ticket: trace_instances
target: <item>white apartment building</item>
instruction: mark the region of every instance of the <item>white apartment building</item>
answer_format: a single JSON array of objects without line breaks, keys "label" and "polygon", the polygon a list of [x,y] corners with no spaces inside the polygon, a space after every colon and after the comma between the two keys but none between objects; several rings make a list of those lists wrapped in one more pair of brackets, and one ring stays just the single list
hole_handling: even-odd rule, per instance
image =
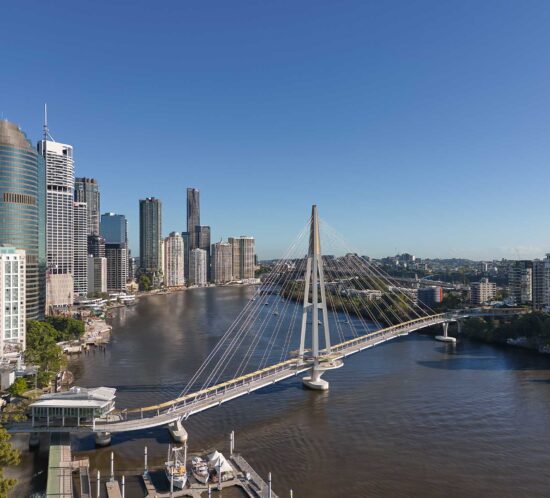
[{"label": "white apartment building", "polygon": [[475,282],[471,284],[470,289],[470,297],[471,303],[475,305],[479,305],[489,301],[495,297],[496,293],[496,285],[494,282],[490,282],[487,278],[482,278],[479,282]]},{"label": "white apartment building", "polygon": [[179,287],[185,285],[184,273],[184,260],[185,250],[183,236],[178,232],[172,232],[164,240],[164,252],[163,250],[164,259],[164,282],[167,287]]},{"label": "white apartment building", "polygon": [[0,343],[0,358],[11,352],[24,351],[26,344],[26,311],[25,284],[26,272],[25,251],[6,246],[0,246]]},{"label": "white apartment building", "polygon": [[192,285],[201,286],[205,286],[207,282],[207,253],[205,250],[196,248],[190,251],[189,262],[190,266],[189,271],[189,283]]}]

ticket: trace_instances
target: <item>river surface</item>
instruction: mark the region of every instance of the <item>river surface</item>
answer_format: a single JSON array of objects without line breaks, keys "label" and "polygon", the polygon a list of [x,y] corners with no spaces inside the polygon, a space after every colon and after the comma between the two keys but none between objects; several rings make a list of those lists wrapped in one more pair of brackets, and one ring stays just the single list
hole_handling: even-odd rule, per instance
[{"label": "river surface", "polygon": [[[347,358],[344,368],[325,374],[331,389],[327,392],[306,391],[297,377],[194,416],[186,422],[191,453],[204,453],[215,448],[227,452],[229,431],[236,431],[236,448],[263,476],[272,471],[274,492],[285,498],[293,488],[295,497],[550,497],[550,357],[515,349],[501,348],[462,340],[455,346],[439,343],[427,336],[415,334],[397,339]],[[141,299],[137,305],[114,313],[112,341],[105,349],[70,360],[78,386],[116,386],[118,407],[144,406],[176,396],[250,297],[253,288],[224,287],[195,290]],[[166,429],[160,428],[134,433],[116,434],[109,448],[95,449],[93,436],[73,439],[74,456],[89,456],[92,468],[107,476],[111,450],[115,455],[116,474],[129,476],[142,470],[144,445],[148,447],[150,466],[161,468],[170,439]],[[45,450],[38,454],[25,451],[21,470],[26,474],[13,496],[26,496],[43,481],[39,474]],[[126,496],[142,496],[138,478],[129,478]],[[223,490],[226,497],[239,495]]]}]

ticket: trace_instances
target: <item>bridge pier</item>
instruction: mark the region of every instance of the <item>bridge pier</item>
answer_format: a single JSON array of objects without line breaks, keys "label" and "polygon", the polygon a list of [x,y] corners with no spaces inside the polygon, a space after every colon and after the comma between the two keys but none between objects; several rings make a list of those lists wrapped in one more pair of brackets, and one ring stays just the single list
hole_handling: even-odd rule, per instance
[{"label": "bridge pier", "polygon": [[187,441],[188,437],[188,433],[183,426],[180,419],[168,424],[168,429],[171,436],[174,440],[179,443],[183,443]]},{"label": "bridge pier", "polygon": [[448,328],[449,324],[448,322],[444,322],[442,323],[443,331],[443,335],[441,336],[442,335],[435,336],[435,339],[439,341],[446,342],[456,343],[456,338],[453,337],[448,335]]},{"label": "bridge pier", "polygon": [[328,390],[330,384],[325,380],[321,379],[321,375],[324,373],[325,369],[320,369],[313,367],[311,371],[311,375],[303,377],[302,381],[305,386],[310,389],[315,390]]},{"label": "bridge pier", "polygon": [[95,444],[98,446],[106,446],[110,445],[111,441],[111,436],[112,436],[110,432],[96,432],[95,435]]}]

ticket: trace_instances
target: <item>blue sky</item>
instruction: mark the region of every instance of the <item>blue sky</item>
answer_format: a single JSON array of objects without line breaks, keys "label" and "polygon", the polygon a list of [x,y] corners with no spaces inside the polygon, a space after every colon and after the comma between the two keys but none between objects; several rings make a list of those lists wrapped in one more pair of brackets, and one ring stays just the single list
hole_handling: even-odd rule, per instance
[{"label": "blue sky", "polygon": [[51,134],[57,141],[74,144],[77,175],[97,177],[102,191],[102,210],[122,213],[128,216],[131,246],[137,252],[138,199],[153,195],[163,201],[163,231],[185,230],[185,189],[190,185],[201,189],[202,223],[212,225],[213,239],[242,234],[255,235],[259,257],[279,257],[308,217],[311,203],[318,203],[321,216],[365,254],[379,256],[406,251],[425,257],[522,258],[541,256],[550,249],[550,3],[545,1],[308,1],[304,0],[208,1],[54,1],[3,2],[1,11],[1,46],[0,111],[5,118],[17,122],[35,143],[41,134],[43,102],[48,101]]}]

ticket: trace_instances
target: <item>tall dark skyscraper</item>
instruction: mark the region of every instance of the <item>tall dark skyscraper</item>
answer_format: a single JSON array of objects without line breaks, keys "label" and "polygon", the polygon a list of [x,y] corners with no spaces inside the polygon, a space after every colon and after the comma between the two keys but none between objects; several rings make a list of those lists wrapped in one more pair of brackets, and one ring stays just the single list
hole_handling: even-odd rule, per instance
[{"label": "tall dark skyscraper", "polygon": [[211,231],[210,226],[203,226],[199,225],[195,227],[195,236],[197,243],[197,248],[204,250],[206,253],[206,262],[207,278],[210,282],[211,274],[210,270],[211,240]]},{"label": "tall dark skyscraper", "polygon": [[98,183],[95,179],[91,178],[80,177],[75,179],[75,184],[74,197],[76,202],[85,202],[87,206],[88,232],[89,235],[99,235],[100,231],[100,196]]},{"label": "tall dark skyscraper", "polygon": [[14,124],[5,120],[0,121],[0,243],[25,250],[26,268],[26,319],[43,319],[45,306],[45,270],[46,264],[45,219],[45,172],[43,159],[34,149],[24,133]]},{"label": "tall dark skyscraper", "polygon": [[161,269],[161,239],[162,229],[161,200],[151,197],[139,201],[140,209],[140,266],[142,270],[148,273],[158,273]]},{"label": "tall dark skyscraper", "polygon": [[189,235],[189,251],[198,248],[198,241],[195,228],[200,225],[200,193],[198,189],[192,188],[187,188],[187,231]]}]

